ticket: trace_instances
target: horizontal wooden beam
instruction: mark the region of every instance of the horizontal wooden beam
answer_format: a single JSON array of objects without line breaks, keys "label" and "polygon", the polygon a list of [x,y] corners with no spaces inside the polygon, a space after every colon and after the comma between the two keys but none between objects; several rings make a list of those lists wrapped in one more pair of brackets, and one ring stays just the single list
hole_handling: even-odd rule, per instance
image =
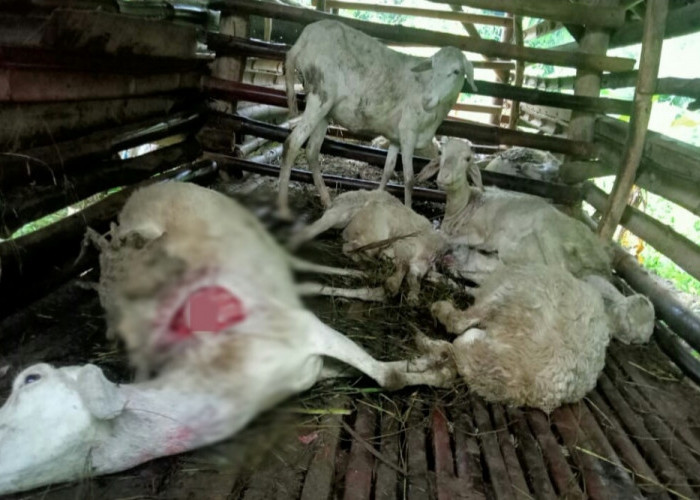
[{"label": "horizontal wooden beam", "polygon": [[[664,38],[667,39],[690,34],[700,31],[700,3],[697,2],[678,8],[670,10],[667,17]],[[628,21],[618,29],[612,33],[610,41],[610,48],[616,48],[641,43],[642,39],[643,21]]]},{"label": "horizontal wooden beam", "polygon": [[[489,144],[506,144],[537,148],[586,158],[597,157],[601,152],[595,144],[584,142],[545,136],[484,125],[445,120],[438,130],[438,134],[467,138],[475,142],[483,142]],[[205,78],[203,85],[204,89],[213,97],[228,99],[232,98],[286,107],[286,94],[283,90],[272,89],[212,78]],[[298,94],[301,106],[303,102],[303,94]]]},{"label": "horizontal wooden beam", "polygon": [[491,69],[505,71],[510,71],[515,69],[515,63],[508,61],[484,60],[486,61],[470,61],[475,69]]},{"label": "horizontal wooden beam", "polygon": [[112,126],[90,133],[69,141],[56,141],[48,145],[19,151],[16,155],[10,154],[0,155],[0,190],[6,193],[13,188],[30,185],[39,186],[54,186],[66,175],[82,170],[89,171],[90,169],[86,162],[98,162],[104,159],[108,159],[120,151],[146,143],[152,142],[170,136],[195,130],[202,124],[201,108],[194,107],[189,110],[116,127]]},{"label": "horizontal wooden beam", "polygon": [[112,74],[132,74],[136,75],[145,74],[198,71],[203,69],[207,63],[206,59],[194,58],[160,57],[129,53],[117,55],[111,54],[96,54],[77,51],[70,51],[53,48],[2,44],[0,48],[0,68],[13,69],[32,69],[82,71],[88,71]]},{"label": "horizontal wooden beam", "polygon": [[473,112],[478,113],[493,114],[497,114],[501,112],[501,107],[496,105],[484,105],[461,103],[456,103],[452,109],[456,111]]},{"label": "horizontal wooden beam", "polygon": [[[578,188],[561,184],[554,184],[502,174],[484,171],[482,175],[485,184],[554,199],[561,203],[574,203],[581,199],[581,193]],[[288,129],[220,113],[212,114],[210,125],[243,134],[266,138],[276,142],[284,142],[290,133]],[[386,150],[341,142],[326,138],[321,149],[322,153],[366,162],[377,167],[382,168],[386,159]],[[421,168],[430,161],[425,158],[415,157],[414,162],[415,167]],[[203,143],[203,147],[207,150],[207,145]],[[401,166],[397,163],[397,170]]]},{"label": "horizontal wooden beam", "polygon": [[604,7],[597,5],[587,5],[570,2],[566,0],[529,0],[525,1],[519,0],[432,0],[441,3],[447,3],[467,6],[485,10],[509,12],[513,14],[577,24],[613,28],[621,26],[625,20],[625,10],[618,7]]},{"label": "horizontal wooden beam", "polygon": [[[669,77],[665,78],[659,78],[655,90],[655,94],[664,94],[700,98],[700,78],[690,79]],[[537,89],[553,91],[573,89],[575,77],[543,78],[538,78],[530,76],[526,78],[526,84]],[[638,74],[637,70],[625,71],[627,72],[609,73],[603,74],[601,78],[601,88],[626,88],[635,87]]]},{"label": "horizontal wooden beam", "polygon": [[544,20],[524,30],[524,38],[527,42],[527,40],[535,39],[544,35],[558,30],[564,27],[562,23],[555,21],[548,20]]},{"label": "horizontal wooden beam", "polygon": [[[668,226],[632,207],[627,206],[619,223],[670,259],[696,279],[700,279],[700,247],[684,236],[676,232]],[[609,196],[603,191],[588,181],[584,186],[584,196],[586,201],[599,211],[604,211],[608,203]]]},{"label": "horizontal wooden beam", "polygon": [[201,73],[182,73],[132,76],[128,75],[85,72],[61,72],[30,69],[0,69],[0,102],[30,102],[73,101],[77,100],[126,98],[164,93],[180,90],[199,88]]},{"label": "horizontal wooden beam", "polygon": [[414,43],[422,43],[434,46],[454,46],[468,52],[476,52],[491,57],[496,57],[587,69],[599,71],[622,71],[634,68],[634,60],[629,59],[577,53],[569,53],[553,50],[535,49],[487,40],[400,26],[393,26],[341,17],[313,10],[268,2],[260,2],[253,0],[214,0],[209,7],[219,9],[226,14],[248,14],[296,22],[305,25],[324,19],[335,19],[382,40],[403,42],[410,40]]},{"label": "horizontal wooden beam", "polygon": [[211,182],[217,174],[217,166],[207,159],[166,173],[153,180],[148,180],[141,184],[127,187],[78,212],[48,226],[21,237],[0,243],[0,261],[3,267],[0,277],[0,318],[4,317],[21,307],[42,296],[89,268],[96,260],[85,259],[76,261],[87,226],[101,232],[105,232],[133,190],[151,183],[176,179],[181,181],[202,182]]},{"label": "horizontal wooden beam", "polygon": [[4,192],[5,211],[0,216],[0,234],[9,235],[24,225],[95,194],[117,187],[130,185],[147,179],[155,175],[195,160],[201,155],[201,149],[197,141],[191,139],[184,142],[166,147],[131,159],[99,161],[89,159],[73,167],[82,167],[83,171],[61,177],[54,186],[25,186],[21,188]]},{"label": "horizontal wooden beam", "polygon": [[[392,13],[409,16],[423,17],[478,24],[500,26],[504,27],[510,26],[511,22],[508,18],[499,16],[475,14],[463,12],[458,12],[430,9],[425,9],[392,5],[353,2],[334,0],[325,0],[326,9],[336,8],[342,10],[356,10],[372,12]],[[315,8],[317,4],[317,0],[312,0],[312,4]]]},{"label": "horizontal wooden beam", "polygon": [[173,94],[126,99],[81,100],[70,102],[32,103],[25,104],[0,103],[0,152],[15,152],[25,149],[76,138],[97,129],[127,124],[167,114],[200,102],[199,96],[194,94],[172,95]]},{"label": "horizontal wooden beam", "polygon": [[[672,176],[678,179],[696,183],[700,194],[700,151],[700,147],[694,146],[653,131],[647,131],[646,139],[640,168],[640,172],[654,172],[658,175]],[[608,117],[598,117],[595,126],[595,141],[605,146],[602,150],[604,160],[614,165],[619,164],[628,132],[628,123]]]},{"label": "horizontal wooden beam", "polygon": [[[478,91],[474,92],[466,83],[462,92],[521,101],[522,102],[594,112],[605,113],[628,114],[632,102],[616,99],[586,97],[548,92],[479,80],[476,83]],[[251,56],[258,54],[265,54],[265,57],[276,60],[284,60],[286,52],[290,47],[285,44],[268,44],[264,42],[220,35],[213,38],[221,56],[236,53]]]},{"label": "horizontal wooden beam", "polygon": [[[548,92],[511,85],[479,80],[475,81],[478,90],[475,94],[503,98],[532,104],[605,114],[607,113],[627,115],[631,112],[632,102],[619,99],[579,96],[554,92]],[[462,90],[465,93],[475,93],[466,82]]]}]

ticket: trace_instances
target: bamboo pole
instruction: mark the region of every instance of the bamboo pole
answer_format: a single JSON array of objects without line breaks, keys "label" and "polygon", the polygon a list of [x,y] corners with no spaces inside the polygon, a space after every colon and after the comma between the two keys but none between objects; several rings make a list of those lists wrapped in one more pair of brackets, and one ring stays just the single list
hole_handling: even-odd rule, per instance
[{"label": "bamboo pole", "polygon": [[508,12],[518,15],[547,19],[569,23],[615,28],[621,26],[625,20],[625,10],[618,7],[604,7],[579,4],[558,0],[530,0],[526,1],[518,0],[432,0],[441,3],[459,4],[486,10]]},{"label": "bamboo pole", "polygon": [[[684,236],[676,232],[668,226],[645,214],[637,209],[627,206],[625,202],[623,205],[624,211],[619,222],[633,233],[638,236],[674,262],[696,279],[700,279],[700,247]],[[600,211],[609,205],[609,199],[604,192],[591,183],[584,183],[585,200]]]},{"label": "bamboo pole", "polygon": [[27,235],[0,243],[0,261],[3,267],[0,277],[0,318],[5,317],[12,312],[49,292],[89,268],[96,259],[76,260],[80,253],[81,243],[88,226],[102,233],[109,228],[109,222],[113,220],[134,189],[156,182],[175,180],[197,182],[210,182],[217,173],[216,165],[209,160],[202,160],[146,181],[138,185],[127,187],[74,214]]},{"label": "bamboo pole", "polygon": [[622,216],[626,206],[626,201],[634,183],[637,169],[641,159],[652,105],[652,97],[656,84],[664,35],[665,26],[668,9],[669,0],[655,0],[647,3],[639,76],[635,93],[633,109],[630,122],[630,129],[625,152],[621,168],[616,178],[610,198],[602,217],[598,229],[598,234],[605,242],[611,238]]},{"label": "bamboo pole", "polygon": [[[432,9],[425,9],[409,7],[390,5],[331,0],[325,0],[326,6],[343,10],[357,10],[371,12],[393,13],[403,15],[430,18],[453,21],[458,21],[464,23],[470,23],[499,26],[506,26],[509,24],[507,18],[498,16],[475,14],[463,12],[459,13]],[[312,6],[317,5],[319,0],[312,0]]]},{"label": "bamboo pole", "polygon": [[[630,59],[593,55],[569,53],[556,50],[533,49],[526,47],[519,49],[511,44],[506,44],[488,40],[479,40],[472,38],[420,29],[374,23],[343,17],[343,23],[360,30],[371,36],[384,40],[403,42],[410,39],[413,43],[423,43],[433,46],[454,46],[469,52],[477,52],[487,56],[500,57],[506,59],[516,59],[568,67],[584,67],[605,71],[622,71],[631,69],[635,62]],[[323,19],[337,19],[335,16],[317,11],[280,4],[253,0],[215,0],[210,3],[210,8],[219,9],[225,14],[230,12],[282,19],[306,25]]]},{"label": "bamboo pole", "polygon": [[[523,29],[522,25],[523,21],[522,16],[513,16],[513,23],[514,43],[520,47],[522,47],[524,42],[523,35]],[[516,129],[520,114],[520,102],[516,100],[512,100],[511,111],[509,126],[510,129]],[[514,86],[518,88],[522,87],[524,76],[524,61],[517,61],[516,68]]]},{"label": "bamboo pole", "polygon": [[[537,148],[587,158],[598,157],[601,153],[601,148],[595,144],[552,137],[472,123],[466,123],[453,120],[445,120],[438,129],[438,134],[467,138],[473,141],[491,144],[506,144]],[[212,78],[205,78],[203,84],[204,90],[213,97],[228,98],[235,98],[283,107],[287,104],[285,91],[254,86]],[[303,106],[303,94],[298,94],[300,106]]]}]

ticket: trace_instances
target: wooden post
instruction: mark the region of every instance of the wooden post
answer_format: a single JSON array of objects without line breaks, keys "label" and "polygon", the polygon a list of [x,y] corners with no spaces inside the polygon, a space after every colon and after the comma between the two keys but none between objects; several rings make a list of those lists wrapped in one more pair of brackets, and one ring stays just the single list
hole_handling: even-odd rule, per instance
[{"label": "wooden post", "polygon": [[270,42],[271,38],[272,30],[272,19],[270,18],[264,18],[264,33],[263,37],[265,42]]},{"label": "wooden post", "polygon": [[[579,43],[579,51],[584,52],[605,55],[609,46],[610,32],[602,28],[588,27]],[[568,137],[575,140],[593,141],[595,114],[587,112],[575,111],[572,115],[568,131]],[[577,69],[574,85],[574,95],[599,97],[601,85],[601,71],[586,69]],[[601,7],[614,6],[617,2],[613,0],[599,0]]]},{"label": "wooden post", "polygon": [[615,181],[608,204],[599,224],[598,233],[601,239],[606,241],[611,238],[623,214],[627,200],[635,180],[637,169],[641,159],[652,105],[652,98],[656,85],[668,11],[668,0],[657,0],[648,2],[644,22],[644,29],[639,74],[634,99],[634,106],[632,111],[625,153],[622,164]]},{"label": "wooden post", "polygon": [[[501,122],[501,117],[503,113],[503,102],[504,102],[502,98],[493,98],[493,104],[498,106],[501,108],[501,112],[497,114],[491,115],[491,123],[496,126],[500,126]],[[502,43],[510,43],[513,36],[513,24],[509,25],[511,26],[503,28],[502,37]],[[508,84],[510,77],[510,71],[502,71],[499,76],[501,80],[504,84]],[[508,14],[509,17],[512,17],[512,14]]]},{"label": "wooden post", "polygon": [[[242,79],[245,68],[245,56],[240,57],[220,56],[212,63],[212,75],[218,78],[240,82]],[[221,16],[220,33],[243,38],[247,38],[248,34],[248,18],[237,16]],[[229,111],[235,110],[237,106],[237,100],[226,104]]]},{"label": "wooden post", "polygon": [[[514,41],[517,46],[522,47],[524,43],[523,29],[522,24],[523,21],[522,16],[513,16],[513,25]],[[520,102],[513,99],[511,107],[511,112],[509,126],[510,129],[517,129],[517,125],[520,113]],[[524,69],[525,65],[524,61],[516,61],[516,68],[514,85],[517,87],[522,87],[524,76]]]}]

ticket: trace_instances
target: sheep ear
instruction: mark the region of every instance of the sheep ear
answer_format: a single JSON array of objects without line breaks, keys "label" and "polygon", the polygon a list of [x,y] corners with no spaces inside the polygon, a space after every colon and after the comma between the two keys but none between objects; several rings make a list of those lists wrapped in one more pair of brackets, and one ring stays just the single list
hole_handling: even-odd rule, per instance
[{"label": "sheep ear", "polygon": [[471,163],[468,169],[468,174],[474,186],[479,189],[483,189],[483,184],[481,172],[479,168],[475,163]]},{"label": "sheep ear", "polygon": [[88,364],[81,368],[77,376],[76,383],[78,392],[86,407],[96,418],[105,420],[117,417],[123,410],[126,404],[126,397],[120,392],[115,384],[106,379],[101,369],[92,364]]},{"label": "sheep ear", "polygon": [[474,68],[471,62],[465,59],[464,64],[464,72],[467,80],[471,87],[474,92],[476,92],[479,90],[475,84],[474,77]]},{"label": "sheep ear", "polygon": [[439,172],[440,161],[438,157],[433,159],[427,164],[423,168],[415,178],[415,182],[422,182],[426,181],[431,178]]},{"label": "sheep ear", "polygon": [[431,70],[433,66],[433,63],[432,58],[425,58],[410,70],[413,72],[421,72]]}]

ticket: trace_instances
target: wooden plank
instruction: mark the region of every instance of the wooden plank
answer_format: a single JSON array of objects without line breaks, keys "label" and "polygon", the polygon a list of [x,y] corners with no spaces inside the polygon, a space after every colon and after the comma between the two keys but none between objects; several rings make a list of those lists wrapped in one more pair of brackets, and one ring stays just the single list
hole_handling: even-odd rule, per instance
[{"label": "wooden plank", "polygon": [[[659,0],[647,3],[639,74],[634,99],[634,105],[630,119],[630,132],[627,138],[623,160],[620,168],[617,173],[609,200],[603,212],[598,228],[597,233],[603,241],[608,241],[612,236],[624,212],[643,153],[645,139],[652,106],[652,97],[658,75],[666,18],[668,11],[668,0]],[[700,267],[697,274],[700,275]]]},{"label": "wooden plank", "polygon": [[[400,460],[400,446],[399,437],[400,429],[398,416],[393,413],[399,411],[396,405],[387,403],[385,408],[381,413],[381,435],[380,452],[387,462],[402,467],[403,465]],[[397,491],[399,478],[396,470],[383,461],[378,461],[376,469],[376,476],[374,496],[376,500],[395,500]]]},{"label": "wooden plank", "polygon": [[[322,418],[321,423],[320,441],[317,447],[305,478],[300,500],[313,500],[321,498],[329,499],[333,486],[333,479],[335,471],[336,452],[339,445],[342,415],[327,415]],[[345,407],[345,403],[333,403],[333,407]]]},{"label": "wooden plank", "polygon": [[28,69],[24,70],[9,69],[0,69],[0,102],[34,102],[71,101],[91,99],[108,99],[137,97],[181,90],[198,88],[201,75],[197,73],[185,73],[163,74],[143,76],[111,75],[83,72],[59,72]]},{"label": "wooden plank", "polygon": [[526,41],[538,38],[545,35],[563,28],[563,24],[559,22],[550,20],[543,20],[532,26],[524,30],[524,38]]},{"label": "wooden plank", "polygon": [[530,496],[530,491],[521,468],[509,428],[509,423],[506,417],[504,407],[499,404],[491,404],[490,406],[496,435],[507,470],[513,492],[516,498],[522,498]]},{"label": "wooden plank", "polygon": [[428,479],[428,466],[426,452],[426,447],[425,418],[423,413],[424,403],[419,399],[412,398],[406,409],[408,415],[406,421],[405,437],[406,443],[406,453],[407,469],[408,473],[405,484],[406,498],[409,500],[416,500],[428,497],[430,489],[430,485]]},{"label": "wooden plank", "polygon": [[524,470],[532,487],[534,497],[541,500],[553,500],[557,498],[554,488],[549,478],[542,454],[539,446],[527,424],[526,418],[522,410],[515,408],[507,408],[508,419],[515,439],[515,446],[520,450],[525,468]]},{"label": "wooden plank", "polygon": [[517,498],[519,493],[513,490],[507,467],[504,461],[497,437],[496,436],[486,407],[482,399],[478,396],[470,395],[470,399],[472,410],[476,424],[478,428],[478,436],[481,446],[481,448],[488,471],[490,482],[497,500]]},{"label": "wooden plank", "polygon": [[432,436],[433,454],[435,463],[436,491],[438,500],[455,500],[461,496],[455,484],[455,480],[454,461],[451,448],[450,435],[448,424],[444,409],[439,404],[432,408],[430,417]]},{"label": "wooden plank", "polygon": [[614,28],[621,26],[625,20],[625,10],[620,8],[604,7],[581,4],[576,4],[563,0],[529,0],[525,2],[518,0],[434,0],[443,3],[449,3],[468,6],[480,9],[501,11],[519,15],[552,20],[568,23]]},{"label": "wooden plank", "polygon": [[[671,10],[668,15],[665,24],[664,40],[665,39],[696,33],[700,24],[700,3],[695,2]],[[611,35],[610,48],[617,48],[640,43],[642,42],[643,26],[643,21],[627,21]]]},{"label": "wooden plank", "polygon": [[117,126],[158,116],[163,116],[181,104],[186,96],[162,96],[107,100],[84,100],[73,102],[35,103],[27,104],[0,104],[0,148],[4,151],[16,151],[79,137],[96,129]]},{"label": "wooden plank", "polygon": [[[632,69],[635,60],[584,54],[576,54],[552,50],[521,48],[508,44],[437,32],[420,29],[386,25],[347,18],[341,18],[344,23],[382,40],[404,41],[409,39],[414,43],[422,43],[439,46],[454,46],[468,52],[477,52],[488,56],[573,67],[583,67],[604,71],[621,71]],[[333,15],[306,9],[252,0],[217,0],[210,4],[211,8],[220,9],[224,12],[236,12],[291,21],[305,25],[324,19],[338,19]]]},{"label": "wooden plank", "polygon": [[47,21],[42,39],[42,45],[68,51],[76,50],[93,53],[121,55],[133,54],[185,58],[194,58],[197,46],[197,30],[192,26],[177,24],[170,22],[93,10],[73,10],[60,8],[53,10]]},{"label": "wooden plank", "polygon": [[[510,24],[507,18],[499,16],[452,12],[441,10],[406,7],[395,5],[374,4],[334,0],[325,0],[326,7],[335,8],[342,10],[356,10],[370,12],[394,13],[403,15],[472,23],[479,24],[499,26],[506,26]],[[317,0],[312,0],[312,7],[318,4]]]},{"label": "wooden plank", "polygon": [[[523,46],[524,41],[522,23],[523,25],[523,20],[522,16],[513,16],[513,23],[514,43],[518,46]],[[511,104],[509,127],[511,129],[517,129],[518,122],[520,115],[520,101],[514,99]],[[522,88],[524,73],[524,61],[517,61],[514,84],[515,88]]]},{"label": "wooden plank", "polygon": [[560,497],[575,499],[582,499],[586,498],[580,488],[577,480],[562,453],[558,442],[551,429],[550,423],[546,415],[542,412],[538,410],[526,411],[526,416],[532,430],[537,439],[548,467],[554,485]]},{"label": "wooden plank", "polygon": [[367,448],[373,448],[372,444],[376,420],[376,415],[372,408],[363,404],[359,404],[354,429],[357,436],[353,436],[349,459],[345,474],[344,500],[369,500],[371,495],[373,470],[375,460],[373,455]]},{"label": "wooden plank", "polygon": [[[675,262],[683,269],[696,279],[700,279],[700,247],[686,237],[678,233],[671,228],[637,209],[626,205],[619,223],[641,238],[667,257]],[[608,204],[608,197],[605,193],[590,182],[586,182],[584,186],[585,200],[601,212]]]},{"label": "wooden plank", "polygon": [[628,115],[632,108],[632,102],[619,99],[606,98],[565,94],[554,92],[550,92],[486,81],[479,80],[475,81],[478,90],[475,92],[468,86],[463,87],[462,92],[488,96],[500,97],[532,104],[600,113],[610,113]]},{"label": "wooden plank", "polygon": [[472,112],[490,114],[499,114],[501,110],[500,107],[492,105],[481,105],[462,103],[456,103],[452,109],[456,111]]},{"label": "wooden plank", "polygon": [[461,491],[466,493],[467,499],[482,500],[486,498],[485,494],[484,475],[481,468],[481,454],[476,437],[477,433],[469,413],[468,404],[453,406],[450,412],[454,426],[455,455],[457,479],[457,485]]}]

